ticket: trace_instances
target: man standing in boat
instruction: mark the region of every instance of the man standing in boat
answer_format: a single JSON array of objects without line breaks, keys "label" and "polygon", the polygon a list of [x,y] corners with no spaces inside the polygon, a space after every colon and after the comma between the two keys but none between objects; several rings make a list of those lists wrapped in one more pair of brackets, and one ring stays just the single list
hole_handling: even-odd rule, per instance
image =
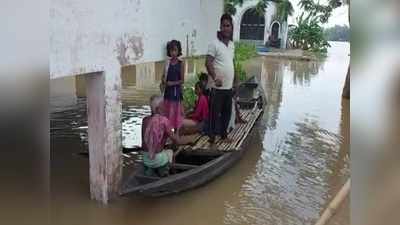
[{"label": "man standing in boat", "polygon": [[232,105],[232,89],[234,82],[234,54],[233,31],[233,22],[232,17],[228,14],[223,14],[220,20],[220,31],[217,32],[217,39],[210,43],[208,49],[206,61],[206,66],[209,76],[208,85],[211,89],[210,96],[210,101],[209,118],[210,124],[209,141],[212,145],[215,141],[215,136],[219,134],[224,141],[229,142],[227,131],[231,115]]}]

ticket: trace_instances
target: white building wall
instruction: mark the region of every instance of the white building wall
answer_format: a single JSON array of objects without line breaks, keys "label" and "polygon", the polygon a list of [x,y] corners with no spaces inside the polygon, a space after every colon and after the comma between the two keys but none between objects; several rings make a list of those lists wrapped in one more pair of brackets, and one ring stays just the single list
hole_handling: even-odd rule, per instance
[{"label": "white building wall", "polygon": [[107,67],[111,67],[157,61],[165,59],[165,45],[168,40],[177,39],[181,41],[185,51],[186,49],[186,34],[190,37],[189,44],[195,47],[195,55],[206,54],[208,42],[214,39],[219,26],[219,19],[223,11],[223,0],[115,0],[111,1],[105,0],[52,0],[50,10],[50,73],[52,78],[107,70]]}]

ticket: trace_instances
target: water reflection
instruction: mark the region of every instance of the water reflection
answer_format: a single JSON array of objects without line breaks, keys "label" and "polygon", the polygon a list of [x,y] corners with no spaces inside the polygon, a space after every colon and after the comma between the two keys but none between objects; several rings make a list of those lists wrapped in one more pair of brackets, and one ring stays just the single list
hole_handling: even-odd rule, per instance
[{"label": "water reflection", "polygon": [[290,61],[289,66],[290,71],[293,73],[293,83],[296,85],[306,86],[305,85],[309,86],[310,84],[311,79],[318,74],[320,69],[323,69],[324,61],[322,58],[321,61],[309,61],[305,62],[299,61],[294,60]]},{"label": "water reflection", "polygon": [[[323,70],[324,60],[318,61],[289,60],[269,58],[261,61],[261,74],[260,79],[266,96],[269,103],[266,108],[267,115],[267,125],[269,129],[275,129],[277,120],[279,119],[279,109],[282,103],[284,79],[291,79],[293,86],[310,86],[311,81],[314,76],[318,75],[320,70]],[[282,74],[292,74],[292,76],[285,76]]]},{"label": "water reflection", "polygon": [[141,146],[141,126],[143,118],[151,113],[150,108],[149,106],[142,106],[138,107],[134,106],[132,106],[124,108],[122,118],[122,142],[124,147],[131,148],[137,146]]},{"label": "water reflection", "polygon": [[283,96],[282,92],[284,65],[281,60],[270,59],[272,60],[263,60],[261,64],[262,67],[261,72],[260,82],[263,87],[267,101],[267,106],[266,104],[265,112],[267,123],[267,127],[270,129],[275,129],[277,124],[277,120],[279,119],[279,110],[282,100],[282,96]]},{"label": "water reflection", "polygon": [[[263,59],[260,64],[262,73],[260,79],[268,101],[263,119],[265,123],[265,133],[263,143],[263,151],[255,169],[243,185],[239,196],[240,200],[226,203],[226,213],[225,224],[312,224],[327,205],[332,196],[336,194],[349,175],[349,102],[341,99],[341,88],[344,83],[348,59],[345,55],[347,51],[340,51],[340,45],[335,49],[331,49],[334,53],[326,61],[316,62],[311,62],[276,59]],[[349,224],[349,213],[345,211],[335,220],[340,224]],[[347,60],[337,60],[341,57]],[[326,102],[327,98],[331,101]]]},{"label": "water reflection", "polygon": [[296,123],[293,131],[289,131],[279,145],[265,150],[262,155],[252,176],[243,184],[240,196],[241,200],[237,206],[227,204],[228,224],[303,224],[308,223],[313,219],[318,217],[319,211],[324,205],[327,198],[330,185],[329,179],[334,175],[332,169],[336,167],[336,163],[341,142],[341,137],[318,126],[318,121],[314,119],[307,119],[303,121]]}]

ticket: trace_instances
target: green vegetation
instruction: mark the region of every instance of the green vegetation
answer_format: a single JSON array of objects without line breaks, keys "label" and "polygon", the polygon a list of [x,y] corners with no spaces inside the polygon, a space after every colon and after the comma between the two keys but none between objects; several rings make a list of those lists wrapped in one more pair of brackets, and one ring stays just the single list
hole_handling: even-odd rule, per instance
[{"label": "green vegetation", "polygon": [[288,34],[289,38],[289,42],[292,48],[297,48],[305,50],[309,50],[313,52],[322,53],[326,53],[328,48],[330,46],[324,34],[324,30],[319,23],[318,18],[310,16],[304,17],[304,12],[297,20],[297,25],[289,25],[289,32]]},{"label": "green vegetation", "polygon": [[345,26],[335,25],[334,27],[326,28],[324,32],[326,37],[328,41],[350,41],[350,29],[348,26],[344,25]]},{"label": "green vegetation", "polygon": [[186,110],[193,109],[195,105],[196,97],[197,99],[194,88],[196,83],[198,80],[199,73],[197,76],[196,76],[194,76],[186,80],[183,86],[183,105],[185,109]]},{"label": "green vegetation", "polygon": [[238,41],[240,42],[235,42],[235,47],[234,64],[235,74],[240,77],[239,78],[240,81],[245,81],[247,77],[246,73],[243,67],[243,63],[248,60],[256,56],[257,54],[256,46],[253,44],[248,43]]},{"label": "green vegetation", "polygon": [[327,23],[332,13],[333,9],[342,6],[342,0],[329,0],[327,4],[322,4],[318,1],[312,0],[300,0],[299,5],[304,12],[295,20],[297,24],[289,26],[289,44],[294,48],[298,48],[322,54],[325,54],[330,46],[327,39],[323,29],[321,25]]}]

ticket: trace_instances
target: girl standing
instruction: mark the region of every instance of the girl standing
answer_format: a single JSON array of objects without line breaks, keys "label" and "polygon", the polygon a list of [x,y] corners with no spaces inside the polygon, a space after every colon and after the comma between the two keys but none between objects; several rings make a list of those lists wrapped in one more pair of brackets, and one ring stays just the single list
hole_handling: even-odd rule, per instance
[{"label": "girl standing", "polygon": [[184,62],[178,57],[182,55],[182,50],[180,41],[173,40],[167,43],[167,54],[169,58],[166,62],[165,73],[163,78],[163,82],[165,86],[164,95],[164,112],[165,116],[169,119],[176,133],[178,133],[179,129],[182,125],[183,119],[183,108],[182,104],[183,96],[182,90],[183,91],[182,85],[184,82]]}]

